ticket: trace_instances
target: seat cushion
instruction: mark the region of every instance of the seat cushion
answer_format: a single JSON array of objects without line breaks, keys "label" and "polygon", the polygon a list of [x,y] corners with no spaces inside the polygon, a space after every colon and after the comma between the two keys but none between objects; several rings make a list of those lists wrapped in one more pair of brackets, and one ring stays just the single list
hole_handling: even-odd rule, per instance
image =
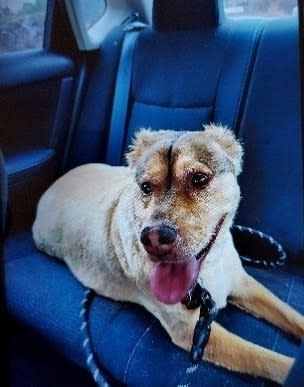
[{"label": "seat cushion", "polygon": [[[190,364],[188,354],[174,345],[158,321],[140,306],[113,301],[97,295],[93,301],[89,314],[89,324],[94,350],[100,363],[113,378],[130,386],[144,385],[149,386],[161,385],[168,386],[187,385],[200,385],[204,380],[204,386],[226,385],[227,381],[234,386],[262,386],[263,380],[231,372],[202,361],[194,375],[186,372]],[[53,350],[58,351],[61,355],[85,369],[86,361],[82,343],[79,314],[85,289],[72,275],[64,263],[37,251],[29,233],[23,233],[10,238],[6,245],[6,282],[9,311],[12,318],[23,325],[26,329],[50,343]],[[288,355],[296,355],[298,348],[297,343],[274,327],[243,312],[234,307],[230,306],[220,312],[218,319],[223,326],[249,340]],[[294,274],[281,270],[250,269],[251,274],[280,297],[300,311],[304,313],[304,278],[298,273]]]}]

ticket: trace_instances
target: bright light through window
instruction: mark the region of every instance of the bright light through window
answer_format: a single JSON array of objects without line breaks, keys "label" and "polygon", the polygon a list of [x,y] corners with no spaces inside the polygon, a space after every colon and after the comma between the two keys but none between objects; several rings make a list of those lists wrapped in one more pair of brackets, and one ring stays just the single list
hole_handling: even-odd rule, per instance
[{"label": "bright light through window", "polygon": [[225,12],[228,17],[259,17],[278,18],[291,16],[297,14],[297,0],[224,0],[224,6]]},{"label": "bright light through window", "polygon": [[102,0],[93,0],[87,1],[83,0],[78,2],[79,6],[79,11],[83,16],[85,27],[88,29],[92,28],[101,18],[103,15],[106,9],[106,2]]}]

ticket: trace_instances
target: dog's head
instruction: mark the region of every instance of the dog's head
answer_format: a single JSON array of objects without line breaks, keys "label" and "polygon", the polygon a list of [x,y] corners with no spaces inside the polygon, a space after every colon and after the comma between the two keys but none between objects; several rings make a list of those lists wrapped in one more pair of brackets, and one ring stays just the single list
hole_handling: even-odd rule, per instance
[{"label": "dog's head", "polygon": [[157,299],[166,303],[176,303],[182,300],[196,281],[202,262],[218,239],[220,233],[228,232],[239,202],[240,194],[237,177],[241,170],[242,156],[242,148],[232,132],[220,126],[208,125],[203,132],[152,131],[144,129],[138,133],[127,157],[128,162],[134,173],[136,181],[134,209],[140,243],[148,259],[155,263],[149,275],[150,289]]}]

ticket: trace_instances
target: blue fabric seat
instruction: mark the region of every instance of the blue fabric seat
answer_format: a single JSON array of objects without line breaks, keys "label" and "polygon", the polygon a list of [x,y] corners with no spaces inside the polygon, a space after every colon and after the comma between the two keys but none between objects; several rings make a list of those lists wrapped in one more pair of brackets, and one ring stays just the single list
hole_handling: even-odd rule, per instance
[{"label": "blue fabric seat", "polygon": [[[303,220],[297,206],[302,206],[303,193],[299,185],[302,155],[299,145],[300,119],[298,80],[300,74],[294,64],[298,61],[296,20],[273,22],[227,22],[220,26],[215,1],[194,2],[208,8],[208,18],[197,16],[193,21],[183,2],[177,1],[172,10],[169,1],[155,1],[154,26],[141,32],[135,48],[129,114],[125,123],[124,144],[125,150],[135,130],[142,126],[150,126],[154,128],[195,129],[210,121],[220,122],[233,128],[244,139],[247,155],[244,174],[241,182],[244,195],[239,217],[242,224],[255,225],[280,239],[288,248],[291,257],[298,260],[296,268],[268,271],[250,268],[252,275],[304,314],[304,286],[303,267],[299,260],[303,252]],[[16,341],[26,342],[24,331],[29,335],[28,353],[37,352],[30,344],[30,338],[36,337],[35,345],[45,354],[44,346],[53,355],[58,354],[58,362],[52,357],[49,372],[56,367],[59,374],[52,379],[45,375],[44,386],[75,385],[75,378],[64,379],[64,368],[73,373],[74,368],[80,385],[89,385],[88,373],[78,372],[87,368],[82,343],[79,314],[85,290],[62,263],[37,251],[29,232],[10,236],[6,244],[6,282],[9,313],[16,329]],[[239,386],[261,386],[270,384],[259,379],[230,372],[205,362],[201,363],[196,373],[189,375],[186,371],[189,365],[189,355],[172,344],[169,337],[155,318],[139,306],[116,302],[99,296],[94,299],[89,316],[90,332],[99,364],[114,385],[125,384],[129,386],[176,386],[185,384],[211,386],[228,385]],[[230,306],[220,313],[218,320],[228,329],[253,342],[289,355],[296,355],[298,346],[296,342],[268,324]],[[82,146],[81,154],[77,156],[77,140],[73,151],[74,160],[90,160],[90,149],[97,153],[97,145],[93,140],[86,153]],[[280,221],[279,214],[283,202],[288,224]],[[21,355],[18,364],[25,369],[29,363]],[[37,369],[46,371],[47,356],[42,366],[36,362]],[[275,173],[283,170],[284,186]],[[293,133],[286,137],[288,124],[293,127]],[[288,156],[290,163],[288,169],[283,164]],[[167,16],[174,11],[174,17],[163,18],[164,10]],[[281,98],[282,87],[288,83],[284,90],[285,98]],[[94,122],[94,132],[97,136],[98,123]],[[279,69],[274,70],[274,63],[280,63]],[[252,175],[256,180],[256,186],[252,186]],[[25,386],[18,380],[14,385]],[[80,138],[86,136],[83,129]],[[267,96],[267,105],[262,96]],[[284,57],[280,51],[284,46]],[[272,188],[268,182],[275,182]],[[284,156],[280,159],[282,148]]]},{"label": "blue fabric seat", "polygon": [[[95,352],[100,363],[113,378],[130,386],[146,385],[150,386],[161,385],[166,386],[183,385],[191,381],[191,385],[223,385],[227,379],[233,386],[260,386],[264,383],[259,379],[226,371],[203,361],[198,370],[192,377],[185,372],[189,365],[189,354],[175,346],[157,320],[140,306],[116,302],[99,296],[94,299],[89,316],[89,324]],[[32,242],[30,234],[25,233],[7,241],[6,254],[11,257],[7,263],[6,278],[8,291],[7,295],[10,315],[25,326],[43,341],[51,345],[51,348],[82,368],[86,367],[81,335],[79,314],[81,302],[84,296],[84,288],[72,275],[63,263],[38,252]],[[291,355],[296,355],[298,348],[297,343],[275,328],[233,307],[228,307],[220,313],[218,319],[225,327],[247,339],[269,348]],[[301,275],[279,270],[267,271],[260,269],[250,269],[250,273],[283,299],[304,313],[304,281]],[[162,372],[158,371],[162,366]]]},{"label": "blue fabric seat", "polygon": [[251,73],[251,77],[241,122],[236,132],[242,139],[245,148],[244,171],[240,180],[243,196],[239,211],[238,222],[263,230],[282,242],[291,260],[303,263],[304,239],[304,226],[303,174],[302,170],[303,162],[302,132],[300,98],[300,72],[298,23],[294,17],[286,20],[270,21],[264,25],[260,44],[257,51],[255,65]]},{"label": "blue fabric seat", "polygon": [[[130,106],[127,121],[120,124],[125,128],[124,149],[126,151],[134,132],[143,127],[150,127],[154,129],[196,130],[202,128],[203,124],[211,122],[221,123],[235,129],[240,118],[248,85],[249,69],[253,62],[256,48],[259,43],[261,32],[261,27],[259,23],[250,22],[234,24],[228,22],[224,25],[201,29],[178,31],[173,30],[165,32],[154,29],[145,29],[139,36],[134,54],[133,65],[132,83],[129,102]],[[117,149],[110,149],[114,154]]]}]

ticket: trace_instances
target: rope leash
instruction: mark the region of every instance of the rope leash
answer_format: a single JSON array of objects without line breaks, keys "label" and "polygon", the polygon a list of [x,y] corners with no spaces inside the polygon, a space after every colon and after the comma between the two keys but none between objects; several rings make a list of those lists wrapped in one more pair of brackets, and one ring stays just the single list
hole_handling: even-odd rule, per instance
[{"label": "rope leash", "polygon": [[[286,262],[287,256],[281,244],[280,244],[270,236],[252,228],[238,225],[234,225],[231,230],[235,246],[240,256],[240,258],[244,265],[249,265],[257,267],[270,268],[274,268],[279,266],[283,266]],[[197,371],[199,363],[194,361],[198,359],[191,358],[192,363],[186,370],[186,375],[192,375]],[[212,322],[216,316],[216,311],[210,314],[213,318],[212,321],[205,318],[205,325],[201,321],[201,326],[206,327],[206,332],[210,334],[210,327]],[[194,289],[194,300],[190,298],[189,302],[190,308],[198,305],[198,295],[201,290]],[[197,348],[197,339],[202,334],[198,329],[193,338],[192,352]],[[190,387],[191,385],[190,381],[178,386],[176,387]],[[256,252],[254,257],[249,256],[249,249],[251,254],[252,251]],[[200,322],[201,316],[197,323],[196,328]],[[200,352],[203,354],[204,347]],[[270,256],[269,258],[265,259],[265,256]]]},{"label": "rope leash", "polygon": [[[234,225],[231,230],[234,243],[242,261],[246,265],[251,265],[256,267],[271,268],[282,266],[286,263],[287,256],[281,245],[270,236],[252,228],[238,225]],[[209,337],[211,325],[216,316],[217,311],[216,306],[210,295],[206,289],[201,288],[195,290],[194,298],[190,297],[189,302],[190,308],[201,306],[200,315],[194,331],[192,350],[190,354],[191,363],[186,370],[186,375],[190,378],[197,371],[202,354]],[[81,305],[80,317],[81,321],[81,330],[83,341],[83,346],[86,357],[86,364],[98,387],[110,387],[105,378],[97,363],[93,348],[89,330],[88,321],[89,310],[95,293],[90,289],[86,289]],[[191,381],[176,386],[178,387],[191,387]],[[250,256],[253,250],[254,256]]]},{"label": "rope leash", "polygon": [[266,268],[273,268],[285,265],[286,263],[287,256],[281,244],[279,243],[270,236],[258,230],[248,227],[238,225],[234,225],[231,229],[232,237],[233,235],[234,244],[238,252],[243,263],[249,265]]},{"label": "rope leash", "polygon": [[94,293],[91,289],[86,289],[84,297],[81,303],[81,309],[80,313],[81,323],[81,330],[83,341],[83,347],[85,352],[86,358],[86,363],[88,368],[96,383],[100,387],[111,387],[106,381],[96,362],[96,358],[94,354],[88,325],[88,316],[90,307],[93,299]]}]

